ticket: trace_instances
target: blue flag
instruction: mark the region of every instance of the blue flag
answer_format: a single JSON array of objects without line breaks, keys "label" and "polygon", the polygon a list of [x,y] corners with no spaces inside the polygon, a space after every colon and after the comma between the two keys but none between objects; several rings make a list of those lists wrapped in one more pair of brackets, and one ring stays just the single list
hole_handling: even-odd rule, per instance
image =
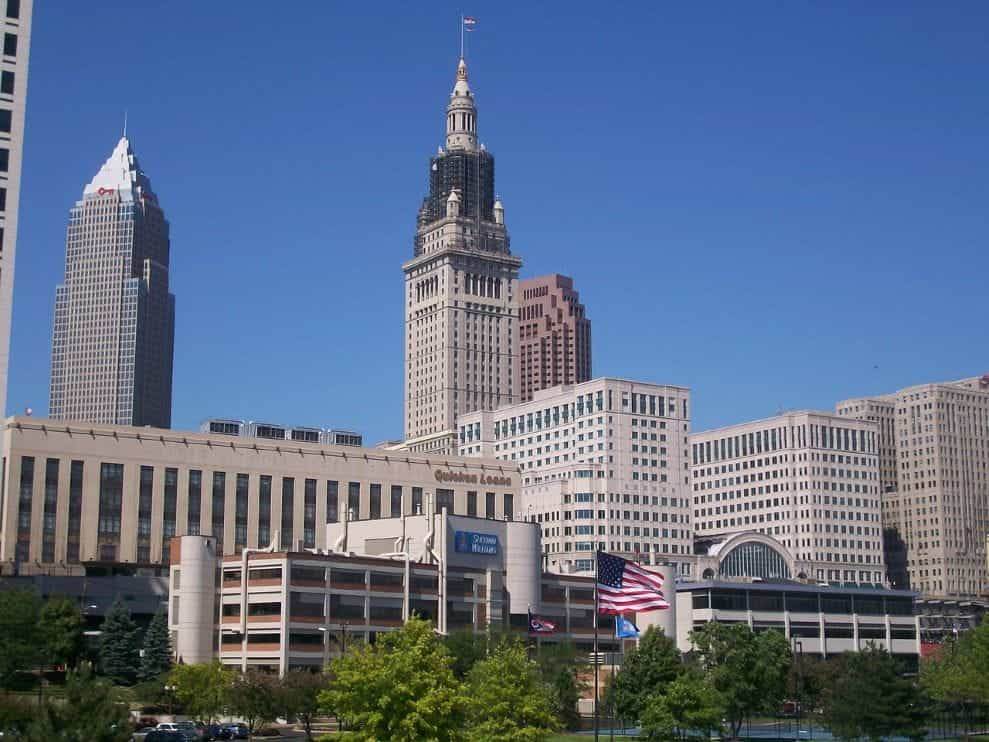
[{"label": "blue flag", "polygon": [[640,632],[632,621],[628,620],[622,616],[618,616],[616,619],[616,638],[637,638],[640,634]]}]

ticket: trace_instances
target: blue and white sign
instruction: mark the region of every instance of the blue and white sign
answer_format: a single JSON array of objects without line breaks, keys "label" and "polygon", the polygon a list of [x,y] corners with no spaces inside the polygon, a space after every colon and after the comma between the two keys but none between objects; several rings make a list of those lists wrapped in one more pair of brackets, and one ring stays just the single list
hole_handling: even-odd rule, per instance
[{"label": "blue and white sign", "polygon": [[490,555],[494,555],[498,553],[499,545],[498,537],[495,535],[461,531],[456,531],[454,547],[456,552],[463,553],[469,553]]}]

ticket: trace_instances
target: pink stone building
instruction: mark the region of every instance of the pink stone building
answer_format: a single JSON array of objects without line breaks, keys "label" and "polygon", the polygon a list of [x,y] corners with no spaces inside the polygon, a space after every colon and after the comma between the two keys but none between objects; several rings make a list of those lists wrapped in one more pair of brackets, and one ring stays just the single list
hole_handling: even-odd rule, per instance
[{"label": "pink stone building", "polygon": [[591,351],[591,324],[570,278],[558,273],[519,282],[520,308],[517,358],[520,366],[520,389],[522,402],[531,400],[535,391],[565,384],[574,384],[590,380],[592,376]]}]

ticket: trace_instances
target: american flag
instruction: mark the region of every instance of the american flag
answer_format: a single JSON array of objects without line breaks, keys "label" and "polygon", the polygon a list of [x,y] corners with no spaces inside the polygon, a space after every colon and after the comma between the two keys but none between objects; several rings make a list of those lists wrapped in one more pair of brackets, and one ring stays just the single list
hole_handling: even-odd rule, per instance
[{"label": "american flag", "polygon": [[532,613],[530,609],[528,613],[529,627],[529,631],[533,633],[552,633],[556,631],[556,624],[553,622],[542,618]]},{"label": "american flag", "polygon": [[626,613],[637,613],[671,608],[661,589],[663,582],[661,575],[622,558],[599,551],[597,555],[597,577],[598,613],[618,615]]},{"label": "american flag", "polygon": [[475,18],[471,17],[464,17],[463,22],[464,30],[469,32],[474,30],[477,22]]}]

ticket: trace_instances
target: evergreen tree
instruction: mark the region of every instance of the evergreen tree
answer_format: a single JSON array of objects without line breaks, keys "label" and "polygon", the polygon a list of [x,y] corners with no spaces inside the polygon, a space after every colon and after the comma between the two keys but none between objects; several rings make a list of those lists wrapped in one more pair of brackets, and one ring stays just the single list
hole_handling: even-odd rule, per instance
[{"label": "evergreen tree", "polygon": [[138,644],[138,630],[125,604],[118,598],[109,609],[101,627],[99,654],[102,673],[117,684],[130,684],[134,679],[140,666]]},{"label": "evergreen tree", "polygon": [[172,658],[172,651],[167,622],[167,617],[164,611],[159,610],[150,623],[144,637],[140,674],[141,680],[150,680],[166,672],[171,668]]},{"label": "evergreen tree", "polygon": [[38,637],[38,625],[39,605],[38,596],[34,591],[18,590],[0,590],[0,685],[9,689],[18,672],[32,669],[40,657]]},{"label": "evergreen tree", "polygon": [[68,673],[63,702],[46,704],[39,709],[36,718],[28,727],[25,740],[59,740],[63,742],[126,742],[130,737],[129,715],[126,704],[118,702],[108,682],[94,678],[88,665],[84,663],[78,672]]},{"label": "evergreen tree", "polygon": [[53,596],[42,606],[39,622],[45,663],[53,665],[63,665],[67,667],[74,667],[82,656],[85,649],[82,616],[75,602],[65,596]]}]

